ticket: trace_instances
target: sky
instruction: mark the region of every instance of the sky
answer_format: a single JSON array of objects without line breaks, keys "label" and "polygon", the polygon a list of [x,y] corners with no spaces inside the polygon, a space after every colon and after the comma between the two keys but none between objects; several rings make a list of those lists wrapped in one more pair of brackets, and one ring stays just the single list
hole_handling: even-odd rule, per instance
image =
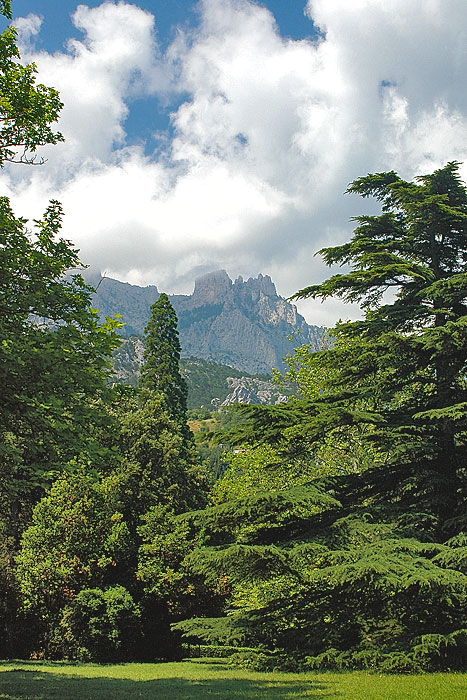
[{"label": "sky", "polygon": [[[8,165],[0,174],[1,192],[10,196],[15,213],[31,220],[40,218],[51,198],[61,200],[65,212],[62,233],[80,249],[82,261],[110,277],[141,285],[152,284],[169,293],[192,293],[195,277],[223,267],[232,278],[269,274],[284,297],[337,271],[326,268],[316,252],[323,247],[342,243],[352,235],[352,217],[378,210],[376,204],[344,192],[351,181],[367,173],[394,170],[407,179],[430,172],[451,160],[467,161],[467,3],[463,0],[202,0],[141,0],[127,1],[13,0],[13,12],[23,62],[36,62],[39,82],[58,88],[64,105],[58,125],[66,142],[41,149],[48,162],[39,167]],[[355,318],[359,311],[336,300],[295,302],[309,323],[331,326],[339,318]],[[462,164],[461,173],[467,180],[467,167]]]}]

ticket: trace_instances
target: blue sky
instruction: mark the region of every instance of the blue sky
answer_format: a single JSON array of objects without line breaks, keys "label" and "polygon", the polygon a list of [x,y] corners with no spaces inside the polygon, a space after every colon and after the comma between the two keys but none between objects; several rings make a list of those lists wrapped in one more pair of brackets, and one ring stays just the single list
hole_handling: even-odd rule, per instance
[{"label": "blue sky", "polygon": [[[40,44],[49,50],[59,50],[63,48],[63,43],[70,35],[78,35],[71,21],[71,15],[79,3],[77,0],[13,0],[13,7],[15,16],[25,16],[31,12],[44,16],[44,21]],[[132,3],[139,7],[153,13],[157,21],[159,37],[163,45],[167,45],[172,39],[177,26],[194,25],[199,21],[196,9],[196,3],[189,0],[142,0]],[[265,6],[272,12],[282,35],[297,39],[302,39],[313,36],[314,28],[310,18],[306,17],[304,12],[305,4],[300,0],[266,0],[256,4]],[[90,7],[95,7],[102,4],[101,0],[88,0],[85,4]]]},{"label": "blue sky", "polygon": [[[32,12],[44,18],[36,47],[49,52],[63,51],[68,40],[73,37],[80,39],[81,33],[72,23],[72,15],[78,4],[86,4],[89,8],[95,8],[102,4],[102,0],[92,0],[82,3],[77,0],[13,0],[14,16],[26,16]],[[157,130],[171,129],[169,111],[177,107],[183,100],[184,96],[174,95],[171,102],[161,104],[157,97],[135,100],[131,102],[129,113],[125,121],[125,127],[129,143],[144,139],[146,153],[150,153],[156,146],[152,133]],[[200,20],[197,3],[187,0],[146,0],[131,3],[151,13],[155,16],[158,41],[162,50],[166,49],[173,40],[179,28],[195,29]],[[317,38],[318,33],[311,19],[305,15],[303,0],[270,0],[256,3],[267,7],[273,15],[281,35],[296,40]]]},{"label": "blue sky", "polygon": [[[460,0],[268,0],[262,3],[251,0],[106,0],[72,0],[12,0],[23,60],[36,62],[39,81],[59,89],[64,105],[59,125],[66,143],[42,149],[47,161],[41,168],[7,167],[0,174],[1,191],[9,195],[16,212],[31,219],[38,218],[52,197],[62,201],[65,212],[63,232],[80,250],[83,261],[111,276],[137,284],[153,284],[170,293],[191,293],[196,276],[223,267],[232,278],[270,274],[283,296],[329,275],[316,253],[320,247],[341,243],[351,235],[351,217],[371,209],[370,203],[343,194],[349,182],[365,173],[394,169],[407,179],[432,170],[450,160],[467,161],[467,2]],[[298,306],[309,322],[330,325],[340,317],[352,317],[358,312],[332,300],[323,304],[304,300]]]}]

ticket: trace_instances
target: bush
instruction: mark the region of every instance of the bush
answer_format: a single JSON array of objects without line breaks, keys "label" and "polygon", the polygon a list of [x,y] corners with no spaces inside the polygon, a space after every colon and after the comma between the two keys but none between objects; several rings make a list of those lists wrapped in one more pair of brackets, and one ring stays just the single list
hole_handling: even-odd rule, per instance
[{"label": "bush", "polygon": [[60,625],[64,641],[64,656],[82,661],[112,662],[133,659],[133,651],[137,646],[140,628],[140,613],[130,594],[124,587],[118,585],[104,590],[98,588],[82,590],[68,607],[64,609]]},{"label": "bush", "polygon": [[383,659],[379,667],[379,670],[389,673],[418,673],[424,670],[414,659],[412,654],[400,651],[396,651],[391,653],[385,654]]},{"label": "bush", "polygon": [[259,649],[245,649],[231,655],[229,661],[230,664],[243,668],[259,671],[275,671],[298,672],[303,670],[303,657],[296,655],[287,653],[280,650],[271,651]]}]

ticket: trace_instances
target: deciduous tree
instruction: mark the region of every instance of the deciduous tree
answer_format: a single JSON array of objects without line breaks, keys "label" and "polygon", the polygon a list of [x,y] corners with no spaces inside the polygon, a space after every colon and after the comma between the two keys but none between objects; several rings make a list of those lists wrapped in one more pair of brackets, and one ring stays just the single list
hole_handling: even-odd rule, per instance
[{"label": "deciduous tree", "polygon": [[[58,93],[55,89],[36,83],[36,64],[21,65],[20,54],[16,43],[17,33],[15,27],[9,26],[0,36],[0,168],[6,161],[31,164],[45,162],[41,158],[37,160],[37,148],[47,144],[54,144],[63,140],[62,133],[53,130],[51,125],[57,121],[62,105]],[[11,3],[7,0],[0,3],[0,13],[11,19]]]}]

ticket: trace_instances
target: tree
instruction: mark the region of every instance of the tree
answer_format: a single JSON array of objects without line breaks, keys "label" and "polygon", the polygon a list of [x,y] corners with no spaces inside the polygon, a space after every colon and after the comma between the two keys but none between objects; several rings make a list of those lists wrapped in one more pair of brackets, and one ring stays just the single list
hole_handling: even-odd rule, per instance
[{"label": "tree", "polygon": [[84,591],[98,587],[106,590],[123,580],[132,582],[131,563],[135,545],[121,511],[119,479],[113,474],[101,479],[87,472],[83,465],[68,477],[56,479],[49,492],[34,508],[32,524],[23,534],[20,551],[17,557],[17,576],[23,599],[23,607],[31,628],[28,640],[23,640],[22,654],[34,651],[50,657],[77,657],[76,636],[70,632],[68,622],[81,617],[83,599],[78,596]]},{"label": "tree", "polygon": [[[300,422],[284,430],[284,441],[289,442],[288,451],[300,448],[309,454],[309,458],[314,464],[315,476],[362,472],[371,467],[386,463],[388,459],[387,449],[378,449],[371,441],[374,426],[363,422],[351,424],[339,424],[334,427],[329,422],[325,433],[320,432],[317,441],[313,423],[316,428],[316,417],[310,418],[306,403]],[[298,397],[313,405],[317,403],[323,408],[334,391],[334,383],[340,371],[333,358],[344,349],[349,350],[352,343],[356,344],[358,353],[359,340],[343,338],[337,330],[335,338],[330,330],[328,334],[327,349],[333,352],[317,352],[307,344],[295,349],[292,354],[283,359],[287,369],[283,376],[277,373],[276,381],[296,383]],[[377,405],[373,396],[362,398],[358,397],[354,400],[348,400],[347,404],[362,415],[363,410],[370,410]],[[320,412],[326,413],[321,407]]]},{"label": "tree", "polygon": [[298,458],[287,460],[285,455],[266,444],[257,447],[245,446],[241,449],[226,455],[228,465],[225,471],[213,485],[210,498],[211,502],[216,504],[236,499],[240,500],[254,493],[271,492],[288,489],[309,482],[316,474],[316,466],[311,459],[302,459]]},{"label": "tree", "polygon": [[3,474],[0,491],[0,505],[14,532],[24,526],[20,519],[28,516],[28,507],[38,500],[47,486],[77,457],[91,460],[95,469],[102,465],[106,458],[98,439],[98,426],[107,420],[99,399],[106,393],[105,379],[112,350],[119,342],[115,332],[118,322],[109,321],[101,326],[94,311],[90,307],[91,289],[85,285],[80,274],[68,279],[64,277],[66,270],[80,266],[77,253],[68,241],[57,238],[61,223],[61,206],[56,202],[51,203],[43,220],[37,221],[35,237],[27,230],[25,220],[14,218],[7,198],[0,198],[0,380],[2,387],[2,400],[0,406],[0,452]]},{"label": "tree", "polygon": [[[382,202],[382,215],[360,217],[350,244],[322,250],[326,263],[350,264],[351,270],[299,292],[298,296],[326,297],[335,294],[349,301],[361,301],[366,313],[364,320],[339,324],[335,330],[336,344],[296,366],[304,397],[282,406],[242,408],[249,421],[237,427],[237,437],[266,442],[280,449],[305,453],[337,431],[348,436],[361,426],[370,426],[364,437],[389,457],[383,464],[378,457],[361,472],[340,475],[337,469],[294,490],[251,494],[213,506],[197,516],[203,543],[187,557],[183,566],[204,577],[207,584],[223,579],[226,585],[226,613],[244,641],[263,650],[237,660],[270,668],[377,668],[394,671],[458,669],[466,668],[466,645],[465,492],[467,393],[466,371],[467,349],[467,191],[458,176],[458,164],[453,163],[410,184],[393,173],[370,175],[354,182],[348,190],[367,196],[374,195]],[[393,300],[384,299],[385,290],[394,288]],[[194,622],[177,625],[188,633]]]},{"label": "tree", "polygon": [[205,502],[206,490],[206,476],[192,443],[186,436],[186,431],[171,415],[165,395],[159,391],[150,391],[146,389],[140,391],[133,404],[119,417],[118,432],[115,441],[122,459],[121,469],[122,479],[127,481],[127,516],[137,527],[140,517],[155,505],[162,504],[168,506],[178,513],[195,507],[199,507]]},{"label": "tree", "polygon": [[[57,121],[62,105],[57,90],[35,83],[36,65],[32,64],[24,66],[19,62],[20,54],[15,42],[17,35],[15,28],[10,26],[0,35],[0,168],[7,161],[26,164],[43,163],[44,159],[36,160],[36,151],[39,146],[56,143],[63,140],[63,135],[52,130],[51,125]],[[11,19],[11,2],[3,0],[0,4],[0,13]]]},{"label": "tree", "polygon": [[145,330],[146,336],[146,341],[143,366],[141,372],[140,387],[152,390],[159,390],[166,396],[168,408],[173,418],[182,424],[186,424],[187,396],[187,385],[180,371],[180,355],[181,351],[177,328],[177,316],[166,294],[162,293],[157,300],[151,307],[151,316]]},{"label": "tree", "polygon": [[[8,198],[0,197],[0,384],[2,388],[0,406],[0,606],[0,632],[3,653],[12,653],[15,638],[21,636],[18,627],[19,594],[14,563],[14,554],[20,534],[28,526],[32,508],[59,474],[75,472],[79,458],[95,467],[102,466],[104,452],[97,437],[106,419],[101,408],[108,358],[118,342],[113,321],[99,327],[96,314],[90,309],[90,289],[79,274],[65,279],[66,271],[80,267],[77,252],[68,241],[59,238],[62,212],[58,202],[52,201],[42,219],[35,221],[35,233],[27,229],[27,220],[14,217]],[[10,27],[0,35],[0,168],[8,161],[30,164],[44,162],[35,158],[39,146],[56,143],[64,138],[52,129],[62,106],[56,90],[35,83],[35,64],[22,66],[16,43],[16,29]],[[11,19],[10,0],[1,0],[0,13]]]},{"label": "tree", "polygon": [[[14,216],[8,199],[2,196],[0,204],[0,381],[2,388],[0,411],[0,457],[3,471],[0,489],[0,516],[8,521],[13,535],[24,526],[22,506],[31,506],[68,462],[78,455],[99,456],[100,448],[96,442],[94,426],[102,420],[96,405],[103,390],[107,359],[118,342],[114,332],[115,322],[99,327],[96,315],[90,308],[91,291],[79,274],[66,280],[65,272],[81,267],[77,252],[68,241],[59,238],[62,213],[59,202],[51,201],[44,218],[35,222],[35,234],[28,230],[26,220]],[[14,27],[0,34],[0,167],[8,160],[15,161],[18,150],[22,150],[19,162],[33,163],[36,149],[41,145],[55,143],[63,138],[50,127],[58,118],[61,105],[55,90],[35,84],[35,66],[21,66]],[[11,18],[10,2],[2,2],[0,12]]]},{"label": "tree", "polygon": [[[347,301],[360,301],[365,312],[365,319],[339,324],[333,331],[336,341],[333,347],[317,354],[310,362],[320,370],[323,381],[318,395],[309,392],[305,399],[276,407],[249,407],[242,410],[251,415],[256,436],[271,441],[281,441],[284,433],[295,437],[299,448],[325,438],[331,430],[367,425],[372,427],[365,438],[406,473],[417,466],[418,474],[429,469],[444,491],[437,504],[446,513],[458,507],[459,471],[466,467],[467,409],[467,274],[464,269],[467,258],[467,191],[459,178],[457,162],[451,164],[411,183],[399,178],[394,172],[370,175],[355,181],[349,188],[349,192],[376,197],[382,204],[382,215],[356,217],[358,224],[350,243],[320,251],[328,264],[350,265],[350,272],[334,275],[321,284],[311,286],[297,293],[296,297],[326,298],[335,295]],[[393,298],[387,301],[383,294],[392,289]]]},{"label": "tree", "polygon": [[[320,251],[327,264],[351,265],[351,272],[333,276],[322,284],[311,286],[297,293],[297,298],[338,296],[348,301],[359,301],[367,312],[364,320],[340,324],[338,336],[351,342],[340,351],[327,353],[340,370],[332,380],[332,396],[327,403],[337,409],[346,401],[373,397],[374,408],[356,419],[380,426],[375,437],[390,448],[395,459],[423,463],[441,474],[450,495],[448,507],[453,507],[457,488],[456,471],[466,466],[467,390],[466,372],[467,352],[467,191],[458,174],[459,163],[453,162],[429,175],[417,177],[414,183],[403,181],[394,172],[369,175],[352,182],[348,192],[375,197],[382,205],[382,215],[356,217],[358,224],[350,243]],[[394,299],[386,303],[383,294],[393,289]]]}]

